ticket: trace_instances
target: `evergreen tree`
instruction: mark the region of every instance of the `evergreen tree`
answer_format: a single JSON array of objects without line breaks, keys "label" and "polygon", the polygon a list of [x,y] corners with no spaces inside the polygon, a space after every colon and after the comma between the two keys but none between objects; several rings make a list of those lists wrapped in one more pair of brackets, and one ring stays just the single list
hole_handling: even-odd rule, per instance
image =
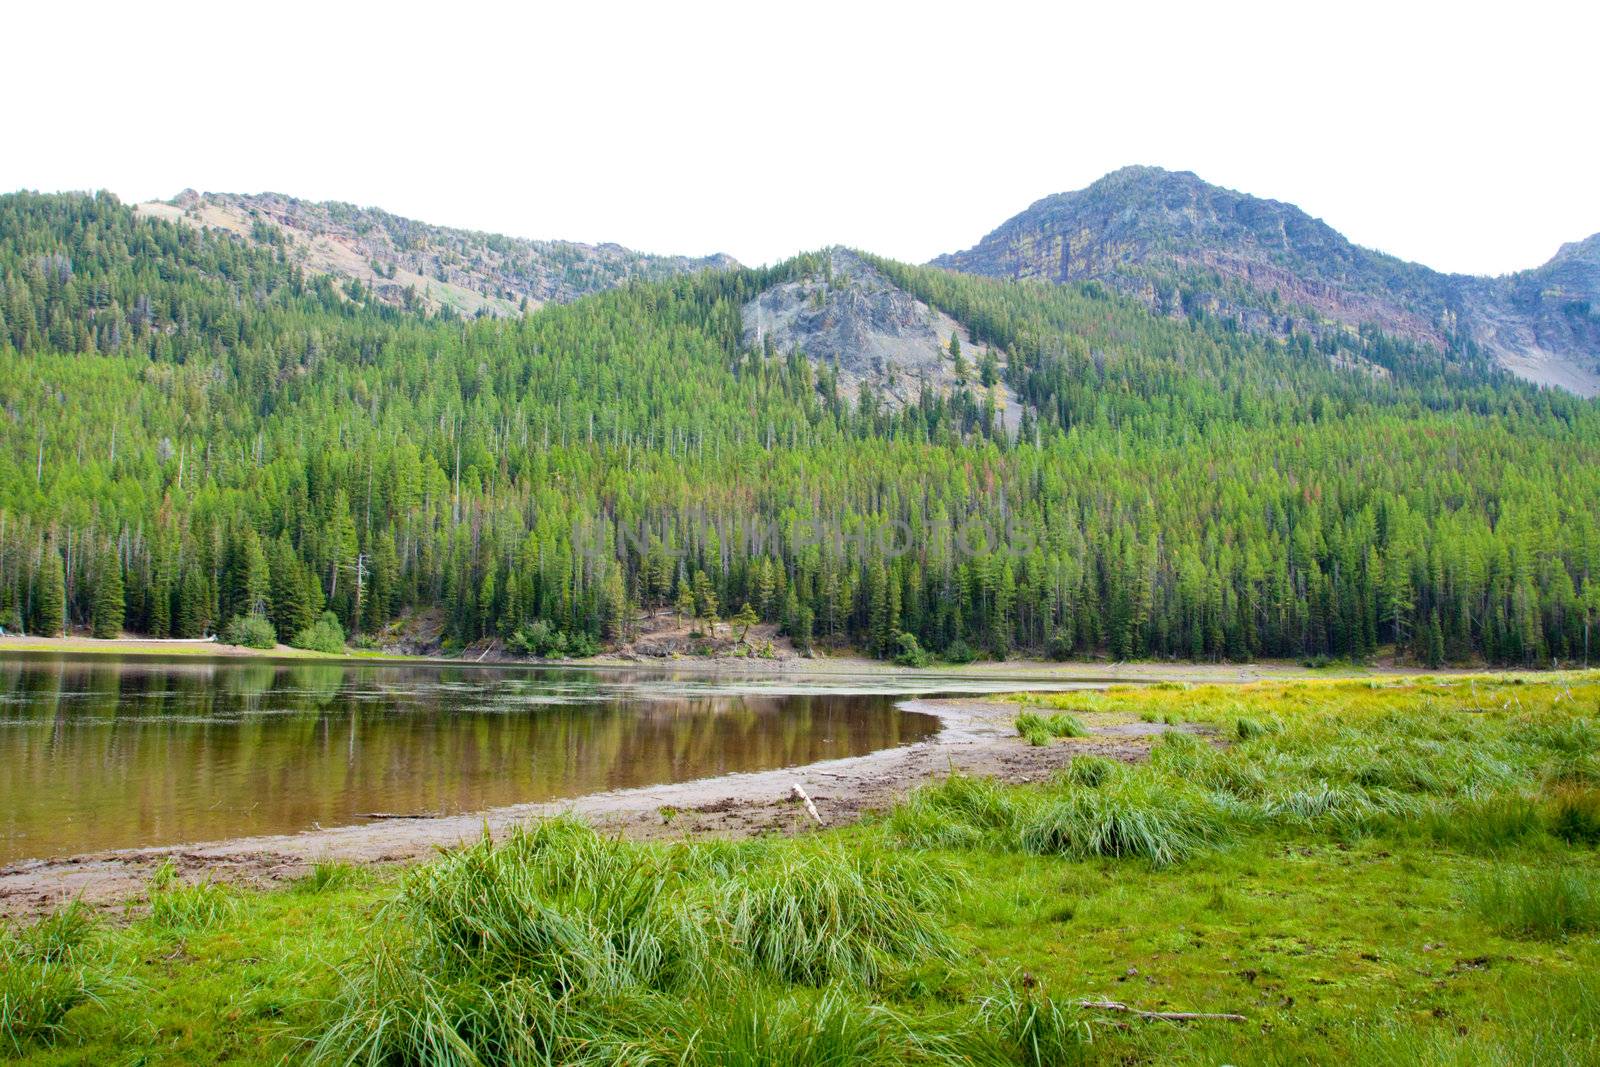
[{"label": "evergreen tree", "polygon": [[750,627],[760,620],[750,604],[746,602],[741,607],[739,611],[729,620],[731,625],[736,628],[735,641],[739,644],[743,644],[747,633]]},{"label": "evergreen tree", "polygon": [[52,540],[46,544],[37,576],[34,594],[34,608],[31,626],[32,632],[49,637],[61,636],[65,626],[65,572],[61,553]]},{"label": "evergreen tree", "polygon": [[114,549],[105,554],[100,564],[94,593],[92,633],[94,637],[102,639],[115,639],[121,635],[125,619],[125,591],[121,563]]}]

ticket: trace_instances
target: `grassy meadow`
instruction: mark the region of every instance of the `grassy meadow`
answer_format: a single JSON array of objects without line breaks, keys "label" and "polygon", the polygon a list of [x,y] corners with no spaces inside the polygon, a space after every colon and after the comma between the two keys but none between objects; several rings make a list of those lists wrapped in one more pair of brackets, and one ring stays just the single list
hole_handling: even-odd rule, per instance
[{"label": "grassy meadow", "polygon": [[[620,1064],[1600,1063],[1600,674],[1520,678],[1380,679],[1189,687],[1171,684],[1029,697],[1017,744],[1088,746],[1106,724],[1160,724],[1146,761],[1130,765],[1083,754],[1051,781],[1013,787],[959,776],[924,786],[893,810],[862,824],[793,838],[639,844],[600,836],[573,820],[552,820],[402,872],[325,865],[283,890],[247,892],[160,875],[125,913],[72,908],[7,930],[0,944],[0,1052],[38,1063]],[[1161,1012],[1240,1016],[1172,1020]]]}]

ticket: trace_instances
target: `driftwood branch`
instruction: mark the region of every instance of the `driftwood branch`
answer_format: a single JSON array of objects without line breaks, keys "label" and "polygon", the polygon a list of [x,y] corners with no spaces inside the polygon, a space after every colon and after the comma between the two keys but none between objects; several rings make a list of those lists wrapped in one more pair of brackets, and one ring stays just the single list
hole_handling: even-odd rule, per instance
[{"label": "driftwood branch", "polygon": [[384,812],[368,812],[357,814],[361,818],[380,820],[401,820],[434,819],[448,817],[443,813],[406,813]]},{"label": "driftwood branch", "polygon": [[799,783],[794,783],[791,788],[792,795],[802,802],[810,815],[819,825],[825,825],[824,821],[820,815],[813,801]]},{"label": "driftwood branch", "polygon": [[1136,1009],[1122,1002],[1085,1000],[1078,1003],[1082,1008],[1131,1014],[1141,1018],[1165,1021],[1191,1021],[1214,1020],[1241,1022],[1247,1021],[1245,1016],[1233,1013],[1179,1012],[1159,1012]]}]

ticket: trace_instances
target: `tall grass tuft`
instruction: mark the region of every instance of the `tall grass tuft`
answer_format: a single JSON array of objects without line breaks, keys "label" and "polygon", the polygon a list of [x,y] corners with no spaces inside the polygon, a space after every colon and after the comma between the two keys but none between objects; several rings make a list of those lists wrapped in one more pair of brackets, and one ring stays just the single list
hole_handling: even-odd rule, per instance
[{"label": "tall grass tuft", "polygon": [[234,892],[209,880],[187,885],[179,882],[175,865],[169,858],[162,863],[152,875],[148,894],[149,910],[148,921],[155,927],[174,933],[192,933],[218,925],[232,917],[238,909],[238,898]]},{"label": "tall grass tuft", "polygon": [[66,1017],[78,1005],[97,1000],[106,981],[95,953],[97,927],[91,912],[76,901],[26,927],[6,929],[0,936],[0,1048],[20,1057],[31,1043],[51,1043],[63,1033]]},{"label": "tall grass tuft", "polygon": [[1393,790],[1314,780],[1271,790],[1260,799],[1259,812],[1269,821],[1322,830],[1346,837],[1367,835],[1397,817],[1415,815],[1419,809],[1415,801]]},{"label": "tall grass tuft", "polygon": [[315,894],[335,892],[361,884],[365,879],[365,873],[359,868],[351,864],[334,861],[316,861],[308,873],[294,880],[292,885],[295,892],[306,894]]},{"label": "tall grass tuft", "polygon": [[[728,1013],[726,997],[705,997],[710,990],[871,985],[890,969],[954,957],[954,945],[938,925],[939,905],[958,885],[943,867],[914,857],[878,856],[855,849],[755,843],[655,846],[607,838],[570,819],[555,819],[515,832],[501,844],[485,838],[413,873],[380,918],[369,958],[349,969],[312,1058],[337,1063],[847,1062],[858,1052],[891,1063],[907,1036],[828,993],[772,1015]],[[766,1053],[792,1039],[798,1059],[774,1059]]]},{"label": "tall grass tuft", "polygon": [[1419,818],[1418,825],[1431,839],[1475,852],[1492,853],[1503,851],[1543,832],[1544,823],[1539,806],[1529,798],[1516,793],[1430,806]]},{"label": "tall grass tuft", "polygon": [[1087,1022],[1076,1008],[1063,1006],[1041,991],[1019,987],[1017,982],[1008,982],[1000,993],[985,999],[980,1005],[980,1018],[984,1028],[998,1038],[1010,1061],[1030,1067],[1055,1067],[1091,1062],[1092,1033]]},{"label": "tall grass tuft", "polygon": [[839,979],[870,985],[898,959],[952,958],[955,946],[934,918],[957,886],[953,877],[938,867],[919,860],[889,856],[871,857],[843,849],[783,857],[740,873],[720,886],[716,902],[743,962],[780,981],[815,985]]},{"label": "tall grass tuft", "polygon": [[1236,738],[1243,741],[1281,732],[1281,724],[1273,720],[1263,720],[1247,716],[1240,716],[1235,719],[1233,732]]},{"label": "tall grass tuft", "polygon": [[1142,858],[1157,867],[1179,862],[1199,850],[1225,841],[1233,834],[1229,815],[1214,799],[1178,780],[1147,775],[1118,777],[1099,789],[1077,791],[1038,810],[1021,824],[1018,838],[1024,851],[1039,854],[1059,854],[1081,858],[1094,856]]},{"label": "tall grass tuft", "polygon": [[1600,875],[1575,868],[1553,868],[1500,865],[1484,873],[1467,885],[1466,896],[1469,905],[1486,922],[1505,935],[1534,939],[1559,940],[1572,934],[1600,928]]},{"label": "tall grass tuft", "polygon": [[1555,790],[1549,801],[1549,828],[1553,835],[1569,843],[1588,845],[1600,844],[1600,788],[1568,784]]},{"label": "tall grass tuft", "polygon": [[815,997],[795,996],[776,997],[765,991],[751,991],[712,1011],[690,1014],[682,1026],[694,1028],[692,1046],[680,1063],[710,1067],[842,1067],[901,1064],[927,1060],[925,1043],[901,1020],[885,1009],[860,1002],[838,987],[831,987]]},{"label": "tall grass tuft", "polygon": [[1053,738],[1088,736],[1089,731],[1086,725],[1076,716],[1064,712],[1043,716],[1029,711],[1018,715],[1015,723],[1018,734],[1033,744],[1044,744]]},{"label": "tall grass tuft", "polygon": [[920,787],[892,810],[884,824],[890,835],[902,844],[915,848],[963,848],[986,844],[1004,847],[1011,843],[1019,816],[1019,805],[1025,803],[1024,796],[990,779],[954,773],[941,782]]},{"label": "tall grass tuft", "polygon": [[1119,773],[1121,765],[1108,758],[1090,755],[1083,755],[1074,757],[1058,778],[1062,784],[1087,788],[1097,788],[1106,783]]}]

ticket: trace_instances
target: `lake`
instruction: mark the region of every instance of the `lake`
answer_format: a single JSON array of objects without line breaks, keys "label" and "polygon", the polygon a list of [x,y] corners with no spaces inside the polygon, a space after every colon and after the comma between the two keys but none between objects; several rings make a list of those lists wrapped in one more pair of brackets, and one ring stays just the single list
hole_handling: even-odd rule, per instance
[{"label": "lake", "polygon": [[880,679],[674,676],[671,672],[265,661],[256,659],[132,658],[14,655],[0,659],[0,864],[101,850],[288,832],[362,822],[372,814],[451,814],[736,772],[791,766],[912,743],[938,732],[937,719],[896,709],[897,695],[930,687]]}]

